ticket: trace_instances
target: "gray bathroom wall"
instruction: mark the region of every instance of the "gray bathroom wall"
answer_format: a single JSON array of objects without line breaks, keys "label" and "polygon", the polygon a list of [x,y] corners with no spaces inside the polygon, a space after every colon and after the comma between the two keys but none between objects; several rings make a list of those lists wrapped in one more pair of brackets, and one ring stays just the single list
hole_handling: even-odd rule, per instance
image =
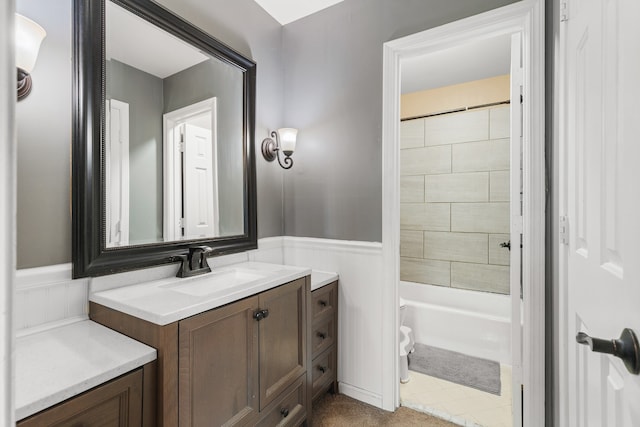
[{"label": "gray bathroom wall", "polygon": [[129,165],[130,183],[129,190],[130,208],[129,244],[156,242],[162,240],[163,230],[163,196],[162,192],[163,174],[163,139],[162,130],[163,83],[162,79],[113,59],[106,62],[107,99],[114,99],[129,104]]},{"label": "gray bathroom wall", "polygon": [[71,262],[71,214],[70,185],[71,109],[71,0],[17,0],[16,11],[39,23],[47,31],[47,36],[42,43],[37,62],[32,73],[33,87],[31,95],[16,104],[17,157],[17,267],[22,268]]},{"label": "gray bathroom wall", "polygon": [[243,83],[241,70],[215,59],[211,59],[188,68],[164,79],[164,89],[165,113],[173,111],[216,96],[217,128],[214,130],[217,136],[217,166],[220,234],[224,236],[237,235],[244,233],[243,211],[244,206],[243,177],[242,116]]},{"label": "gray bathroom wall", "polygon": [[[40,23],[47,31],[33,75],[34,87],[30,96],[18,104],[16,110],[18,180],[17,185],[17,268],[26,268],[71,262],[71,218],[70,185],[71,158],[72,8],[72,0],[17,0],[17,10]],[[282,126],[282,73],[281,26],[252,0],[161,0],[163,5],[252,59],[258,63],[256,140],[258,145],[266,135],[268,130]],[[282,171],[276,165],[257,159],[258,206],[258,225],[259,237],[282,235]]]},{"label": "gray bathroom wall", "polygon": [[[382,223],[382,160],[381,156],[382,78],[382,47],[385,42],[512,3],[514,0],[457,0],[453,1],[431,0],[346,0],[318,13],[286,25],[283,32],[283,54],[287,61],[284,70],[284,117],[287,127],[299,127],[298,142],[293,168],[285,173],[284,199],[285,235],[367,241],[381,241]],[[469,66],[473,66],[473,58],[469,58]]]}]

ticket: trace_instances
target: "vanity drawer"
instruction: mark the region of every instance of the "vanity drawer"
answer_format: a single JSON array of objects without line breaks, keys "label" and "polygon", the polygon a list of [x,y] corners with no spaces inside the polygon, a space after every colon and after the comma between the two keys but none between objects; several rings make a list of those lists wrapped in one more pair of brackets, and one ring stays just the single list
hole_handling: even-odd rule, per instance
[{"label": "vanity drawer", "polygon": [[312,292],[312,318],[313,322],[327,314],[332,313],[336,310],[337,300],[337,281]]},{"label": "vanity drawer", "polygon": [[295,383],[282,393],[282,398],[278,398],[275,402],[271,403],[263,412],[265,414],[257,425],[259,427],[271,427],[276,426],[280,427],[289,426],[299,426],[306,418],[306,408],[305,410],[307,384],[306,381],[306,375],[302,375]]},{"label": "vanity drawer", "polygon": [[335,368],[336,359],[335,348],[334,346],[313,360],[312,367],[312,399],[315,400],[318,395],[324,391],[326,385],[335,380],[336,373]]},{"label": "vanity drawer", "polygon": [[330,347],[335,343],[335,335],[336,331],[335,324],[335,315],[330,317],[322,318],[313,326],[311,335],[312,347],[312,358],[314,358]]}]

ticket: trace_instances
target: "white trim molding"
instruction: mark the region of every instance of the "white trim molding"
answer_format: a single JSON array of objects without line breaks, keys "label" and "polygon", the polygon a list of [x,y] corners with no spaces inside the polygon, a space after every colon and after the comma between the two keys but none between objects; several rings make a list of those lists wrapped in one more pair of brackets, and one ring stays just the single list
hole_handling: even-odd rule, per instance
[{"label": "white trim molding", "polygon": [[16,336],[22,336],[82,320],[88,319],[88,279],[72,280],[72,264],[62,264],[49,266],[18,270],[16,274],[15,299],[15,313],[14,317]]},{"label": "white trim molding", "polygon": [[13,321],[12,317],[14,308],[14,292],[16,224],[16,141],[14,116],[16,99],[16,77],[14,40],[15,0],[2,1],[0,8],[0,78],[0,232],[3,236],[0,240],[0,285],[1,289],[0,302],[0,425],[15,425],[14,409],[13,356],[15,347]]},{"label": "white trim molding", "polygon": [[[525,244],[523,250],[524,325],[523,344],[524,426],[542,426],[545,419],[545,240],[545,215],[544,89],[544,3],[540,0],[525,0],[507,6],[386,43],[383,48],[383,104],[382,201],[383,275],[384,283],[382,299],[386,301],[397,301],[399,276],[399,232],[400,228],[399,169],[400,81],[401,60],[457,46],[464,43],[505,34],[521,33],[523,37],[524,94],[523,99],[525,125],[523,131],[524,201],[523,232]],[[383,305],[382,335],[383,363],[385,370],[391,369],[395,374],[385,378],[383,384],[382,408],[393,411],[399,404],[398,357],[398,303]]]}]

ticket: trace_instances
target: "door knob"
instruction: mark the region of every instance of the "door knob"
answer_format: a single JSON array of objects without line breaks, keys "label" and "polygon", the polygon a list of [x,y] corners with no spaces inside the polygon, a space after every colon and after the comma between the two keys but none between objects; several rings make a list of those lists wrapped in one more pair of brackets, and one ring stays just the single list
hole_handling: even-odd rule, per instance
[{"label": "door knob", "polygon": [[609,340],[597,338],[593,338],[583,332],[579,332],[576,336],[576,340],[579,344],[588,345],[593,352],[611,354],[622,359],[626,367],[629,372],[636,375],[640,374],[640,351],[637,337],[632,329],[625,328],[619,338]]}]

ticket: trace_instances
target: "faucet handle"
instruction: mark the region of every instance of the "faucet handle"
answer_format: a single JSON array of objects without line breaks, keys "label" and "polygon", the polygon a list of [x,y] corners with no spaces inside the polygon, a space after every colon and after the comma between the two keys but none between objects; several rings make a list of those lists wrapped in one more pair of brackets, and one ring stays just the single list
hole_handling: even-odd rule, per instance
[{"label": "faucet handle", "polygon": [[189,254],[190,264],[191,270],[204,270],[201,272],[211,272],[210,268],[207,262],[207,255],[213,251],[211,247],[205,246],[194,246],[189,248]]}]

